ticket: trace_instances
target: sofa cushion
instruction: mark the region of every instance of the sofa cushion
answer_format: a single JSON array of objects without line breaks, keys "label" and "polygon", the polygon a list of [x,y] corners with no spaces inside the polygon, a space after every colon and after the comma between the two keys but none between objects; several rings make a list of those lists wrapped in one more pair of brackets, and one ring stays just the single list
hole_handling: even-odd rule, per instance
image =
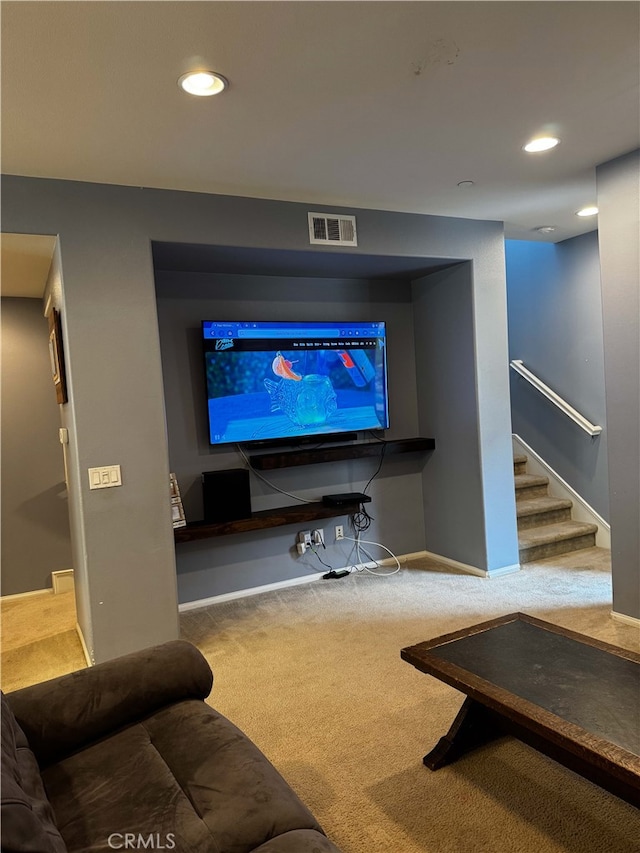
[{"label": "sofa cushion", "polygon": [[60,830],[70,851],[111,851],[128,833],[148,839],[152,835],[155,845],[193,853],[248,853],[276,836],[297,829],[323,830],[268,760],[240,730],[202,701],[188,700],[166,708],[98,742],[42,771]]},{"label": "sofa cushion", "polygon": [[136,652],[66,675],[12,692],[7,698],[21,727],[25,733],[41,767],[61,759],[119,728],[129,725],[149,716],[160,708],[187,699],[204,699],[211,690],[213,675],[207,661],[195,646],[183,640],[176,640]]},{"label": "sofa cushion", "polygon": [[1,700],[1,746],[2,752],[1,775],[1,840],[3,853],[65,853],[66,849],[64,842],[55,824],[53,812],[44,790],[37,762],[3,694]]}]

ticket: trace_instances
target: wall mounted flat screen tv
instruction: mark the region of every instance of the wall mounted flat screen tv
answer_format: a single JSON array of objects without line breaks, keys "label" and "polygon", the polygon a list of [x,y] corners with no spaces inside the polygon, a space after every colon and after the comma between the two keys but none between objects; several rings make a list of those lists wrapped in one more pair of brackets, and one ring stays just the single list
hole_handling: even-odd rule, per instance
[{"label": "wall mounted flat screen tv", "polygon": [[202,321],[208,410],[209,438],[212,445],[316,436],[388,427],[388,409],[385,322],[236,322]]}]

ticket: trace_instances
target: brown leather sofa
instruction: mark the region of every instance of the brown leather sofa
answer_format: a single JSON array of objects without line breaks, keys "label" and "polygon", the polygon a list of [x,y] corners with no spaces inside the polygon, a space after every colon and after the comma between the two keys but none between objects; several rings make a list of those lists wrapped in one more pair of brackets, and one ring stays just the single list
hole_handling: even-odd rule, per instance
[{"label": "brown leather sofa", "polygon": [[203,701],[209,695],[214,677],[205,659],[193,645],[176,640],[2,696],[2,853],[54,853],[146,849],[199,853],[339,853],[308,810],[268,760],[239,729]]}]

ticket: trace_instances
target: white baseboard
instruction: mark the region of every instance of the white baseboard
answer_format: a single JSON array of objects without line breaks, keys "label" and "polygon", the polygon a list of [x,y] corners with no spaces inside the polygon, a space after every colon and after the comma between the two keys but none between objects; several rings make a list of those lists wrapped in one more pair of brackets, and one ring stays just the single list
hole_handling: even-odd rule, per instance
[{"label": "white baseboard", "polygon": [[40,589],[38,590],[29,591],[21,593],[5,595],[1,597],[1,601],[7,601],[30,597],[42,595],[53,595],[53,589]]},{"label": "white baseboard", "polygon": [[640,618],[632,617],[625,614],[618,613],[614,611],[611,611],[611,617],[617,621],[631,625],[637,628],[640,628]]},{"label": "white baseboard", "polygon": [[464,572],[476,576],[486,578],[493,578],[519,571],[521,567],[519,563],[506,566],[491,570],[487,570],[468,564],[463,563],[436,553],[424,550],[423,554],[428,557]]},{"label": "white baseboard", "polygon": [[52,584],[52,588],[46,588],[28,591],[21,593],[0,596],[0,600],[6,601],[35,596],[56,594],[74,590],[74,577],[73,568],[51,572]]},{"label": "white baseboard", "polygon": [[89,667],[95,665],[95,660],[93,660],[86,644],[84,636],[80,625],[76,622],[76,632],[79,638],[85,659]]},{"label": "white baseboard", "polygon": [[[216,603],[221,603],[299,585],[304,584],[322,579],[324,572],[317,573],[254,587],[221,594],[202,599],[181,603],[178,607],[179,613],[200,609]],[[428,551],[419,551],[401,555],[396,558],[401,564],[409,560],[427,557],[452,566],[470,574],[490,578],[514,572],[520,570],[520,565],[516,564],[490,571],[483,570],[442,556]],[[386,567],[396,565],[395,558],[389,557],[377,560],[378,565]],[[363,569],[366,564],[352,564],[344,567],[353,570]]]},{"label": "white baseboard", "polygon": [[521,570],[521,564],[519,563],[514,564],[487,571],[487,578],[494,578],[510,574],[515,573]]},{"label": "white baseboard", "polygon": [[74,569],[65,569],[51,572],[53,590],[54,594],[57,594],[74,591]]},{"label": "white baseboard", "polygon": [[[325,570],[316,574],[312,574],[241,590],[234,591],[194,601],[181,603],[178,608],[180,613],[202,608],[214,604],[260,594],[307,583],[321,579]],[[423,556],[426,552],[421,551],[405,554],[397,558],[400,562]],[[395,566],[395,561],[393,557],[376,560],[382,566]],[[342,568],[355,569],[364,569],[364,564],[354,564]],[[336,572],[342,570],[338,568]]]},{"label": "white baseboard", "polygon": [[427,557],[457,569],[466,573],[485,578],[488,576],[487,571],[478,567],[463,563],[431,551],[424,551],[423,554]]},{"label": "white baseboard", "polygon": [[180,613],[205,607],[215,603],[220,603],[233,600],[240,598],[251,596],[307,583],[321,579],[323,573],[311,574],[246,589],[239,590],[217,595],[203,599],[183,603],[179,604],[178,609]]},{"label": "white baseboard", "polygon": [[[412,552],[403,554],[397,558],[401,563],[406,562],[413,559],[417,559],[425,556],[428,552],[422,550],[418,552]],[[392,565],[395,563],[394,559],[390,557],[391,558],[385,558],[377,561],[384,565]]]},{"label": "white baseboard", "polygon": [[572,516],[573,520],[596,524],[598,528],[596,536],[596,546],[611,550],[611,536],[610,525],[552,468],[517,434],[512,434],[514,452],[522,452],[528,456],[528,462],[527,469],[529,473],[548,477],[550,481],[550,491],[556,497],[573,501]]}]

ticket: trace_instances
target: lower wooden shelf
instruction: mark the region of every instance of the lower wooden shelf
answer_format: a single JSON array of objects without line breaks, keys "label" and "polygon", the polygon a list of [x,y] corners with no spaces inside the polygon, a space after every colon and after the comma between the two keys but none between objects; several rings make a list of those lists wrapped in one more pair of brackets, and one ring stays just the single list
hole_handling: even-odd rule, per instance
[{"label": "lower wooden shelf", "polygon": [[359,510],[360,503],[354,502],[337,507],[333,506],[326,506],[321,502],[314,502],[299,505],[274,508],[255,512],[248,518],[215,523],[199,522],[190,523],[185,527],[174,529],[174,538],[176,543],[186,542],[226,535],[264,529],[291,524],[299,524],[318,519],[336,517],[351,514]]},{"label": "lower wooden shelf", "polygon": [[[300,524],[319,519],[349,515],[359,510],[360,504],[356,502],[339,506],[327,506],[320,502],[314,502],[253,512],[249,518],[216,523],[198,522],[190,523],[185,527],[173,529],[175,542],[179,543],[294,524]],[[302,450],[293,450],[268,453],[250,457],[252,468],[263,470],[382,455],[383,450],[388,455],[434,450],[435,439],[418,437],[384,442],[375,441]]]}]

